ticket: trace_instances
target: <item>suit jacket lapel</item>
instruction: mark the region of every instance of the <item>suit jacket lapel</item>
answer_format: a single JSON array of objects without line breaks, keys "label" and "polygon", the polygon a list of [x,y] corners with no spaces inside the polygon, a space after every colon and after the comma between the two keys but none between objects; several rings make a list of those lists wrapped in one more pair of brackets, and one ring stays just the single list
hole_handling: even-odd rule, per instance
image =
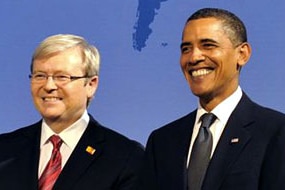
[{"label": "suit jacket lapel", "polygon": [[[165,147],[165,148],[170,150],[170,151],[169,155],[167,155],[169,162],[167,167],[173,167],[168,170],[172,171],[171,173],[171,177],[170,181],[176,181],[176,186],[172,188],[179,189],[186,189],[187,185],[187,160],[188,154],[191,138],[191,136],[194,125],[196,115],[196,111],[192,112],[183,119],[179,121],[181,122],[172,130],[175,130],[171,133],[173,134],[171,142],[170,147]],[[172,164],[175,163],[177,164]]]},{"label": "suit jacket lapel", "polygon": [[183,125],[183,126],[187,126],[185,129],[180,131],[181,132],[181,136],[182,144],[181,151],[183,154],[183,162],[179,161],[176,163],[183,163],[183,165],[181,169],[183,169],[183,174],[184,178],[183,185],[183,189],[186,189],[188,185],[187,184],[187,175],[188,177],[187,170],[187,161],[189,150],[192,134],[195,122],[196,114],[197,114],[197,110],[193,111],[195,112],[190,113],[186,121]]},{"label": "suit jacket lapel", "polygon": [[99,157],[103,150],[104,134],[98,126],[97,122],[90,116],[90,121],[86,130],[77,145],[67,162],[62,171],[53,189],[72,189],[72,187],[84,173],[90,164]]},{"label": "suit jacket lapel", "polygon": [[219,189],[231,166],[231,165],[242,151],[243,147],[247,144],[251,137],[250,133],[246,127],[250,127],[254,121],[252,116],[253,114],[252,103],[246,95],[244,94],[241,100],[234,111],[230,117],[222,135],[217,146],[213,156],[210,162],[203,186],[203,189],[208,189],[215,190]]},{"label": "suit jacket lapel", "polygon": [[39,161],[40,147],[39,149],[40,140],[41,122],[38,122],[24,131],[23,136],[25,137],[19,142],[19,148],[15,150],[16,154],[15,155],[15,162],[13,166],[13,167],[18,169],[16,173],[14,174],[18,176],[17,184],[22,185],[20,188],[29,189],[37,189],[38,181],[38,167]]}]

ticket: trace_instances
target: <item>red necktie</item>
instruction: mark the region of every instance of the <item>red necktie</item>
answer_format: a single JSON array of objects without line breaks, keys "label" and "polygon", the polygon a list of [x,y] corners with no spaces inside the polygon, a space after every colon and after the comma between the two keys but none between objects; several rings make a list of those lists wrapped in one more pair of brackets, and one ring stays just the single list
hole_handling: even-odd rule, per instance
[{"label": "red necktie", "polygon": [[60,147],[62,143],[62,141],[60,137],[56,135],[54,135],[49,138],[49,141],[53,144],[53,148],[51,157],[39,180],[39,190],[51,190],[53,187],[61,171],[61,160]]}]

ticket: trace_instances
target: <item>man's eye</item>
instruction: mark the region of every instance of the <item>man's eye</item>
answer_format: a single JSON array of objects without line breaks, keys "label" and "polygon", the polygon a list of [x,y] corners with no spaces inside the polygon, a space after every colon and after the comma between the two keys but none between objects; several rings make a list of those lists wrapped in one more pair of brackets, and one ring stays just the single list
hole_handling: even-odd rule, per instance
[{"label": "man's eye", "polygon": [[46,75],[42,74],[35,74],[33,78],[37,79],[38,80],[42,80],[46,79]]},{"label": "man's eye", "polygon": [[207,43],[203,44],[203,47],[207,49],[209,49],[217,47],[215,44],[210,43]]},{"label": "man's eye", "polygon": [[53,77],[55,78],[55,79],[59,81],[66,81],[70,79],[70,77],[66,75],[58,75]]},{"label": "man's eye", "polygon": [[182,47],[181,50],[182,53],[186,53],[190,51],[192,49],[189,47]]}]

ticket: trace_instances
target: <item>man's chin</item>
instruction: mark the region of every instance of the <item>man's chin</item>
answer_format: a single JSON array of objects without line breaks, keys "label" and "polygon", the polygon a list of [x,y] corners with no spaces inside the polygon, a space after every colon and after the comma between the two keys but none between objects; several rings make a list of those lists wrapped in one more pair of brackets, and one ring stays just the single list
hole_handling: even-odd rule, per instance
[{"label": "man's chin", "polygon": [[53,122],[58,121],[60,119],[60,115],[58,114],[42,114],[42,118],[46,121]]}]

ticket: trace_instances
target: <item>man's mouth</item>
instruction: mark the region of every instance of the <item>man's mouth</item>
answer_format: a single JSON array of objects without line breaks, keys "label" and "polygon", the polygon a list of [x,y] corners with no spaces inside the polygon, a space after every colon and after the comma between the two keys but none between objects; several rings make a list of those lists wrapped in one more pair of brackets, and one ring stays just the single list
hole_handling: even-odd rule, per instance
[{"label": "man's mouth", "polygon": [[204,76],[212,72],[214,70],[212,69],[200,69],[196,70],[191,70],[190,69],[189,74],[194,77],[199,77]]},{"label": "man's mouth", "polygon": [[42,97],[43,101],[54,102],[55,101],[62,100],[62,98],[56,97],[43,97],[43,99]]}]

